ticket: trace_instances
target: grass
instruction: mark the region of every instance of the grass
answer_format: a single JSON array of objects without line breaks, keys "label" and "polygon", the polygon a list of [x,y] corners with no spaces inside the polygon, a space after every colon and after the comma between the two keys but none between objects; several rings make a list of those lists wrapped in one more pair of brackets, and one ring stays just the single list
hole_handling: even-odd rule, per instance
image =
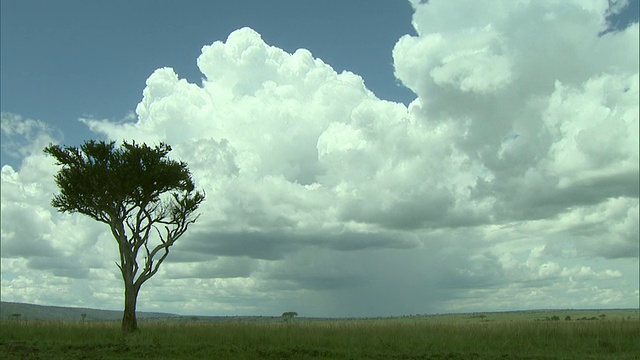
[{"label": "grass", "polygon": [[637,318],[629,320],[565,321],[536,321],[530,320],[486,321],[494,315],[489,315],[481,319],[466,317],[475,321],[435,321],[430,317],[416,317],[388,319],[307,321],[300,319],[289,323],[259,322],[250,323],[216,322],[142,322],[137,333],[126,335],[120,332],[118,323],[80,323],[5,321],[0,322],[0,358],[5,359],[498,359],[637,359],[640,352],[640,322]]}]

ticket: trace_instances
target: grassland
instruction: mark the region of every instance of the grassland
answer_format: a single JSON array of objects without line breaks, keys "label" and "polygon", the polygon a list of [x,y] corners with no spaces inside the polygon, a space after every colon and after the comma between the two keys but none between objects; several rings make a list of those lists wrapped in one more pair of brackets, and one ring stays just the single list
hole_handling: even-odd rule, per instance
[{"label": "grassland", "polygon": [[[0,358],[5,359],[637,359],[640,352],[640,323],[634,310],[613,312],[596,311],[580,313],[575,311],[467,314],[376,319],[310,320],[300,319],[286,323],[279,321],[181,321],[167,322],[149,321],[140,323],[140,331],[129,335],[121,334],[117,322],[0,321]],[[564,320],[567,316],[590,319],[595,320]],[[546,320],[556,316],[562,320]]]}]

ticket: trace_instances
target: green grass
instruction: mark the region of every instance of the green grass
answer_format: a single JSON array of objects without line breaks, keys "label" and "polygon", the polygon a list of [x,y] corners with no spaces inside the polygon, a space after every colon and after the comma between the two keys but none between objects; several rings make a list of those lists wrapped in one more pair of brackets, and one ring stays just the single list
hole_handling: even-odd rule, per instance
[{"label": "green grass", "polygon": [[389,319],[307,321],[299,319],[290,323],[176,322],[142,322],[139,331],[129,335],[122,334],[117,323],[81,323],[0,321],[0,358],[5,359],[637,359],[640,352],[640,323],[637,319],[584,321],[538,321],[528,320],[488,321],[495,313],[481,319],[470,316],[449,316],[460,321],[434,321],[434,317],[416,317]]}]

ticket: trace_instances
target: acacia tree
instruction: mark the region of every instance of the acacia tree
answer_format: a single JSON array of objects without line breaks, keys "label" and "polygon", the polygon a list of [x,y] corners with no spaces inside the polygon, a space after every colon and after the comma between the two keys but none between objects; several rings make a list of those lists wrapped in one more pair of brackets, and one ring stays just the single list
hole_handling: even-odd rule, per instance
[{"label": "acacia tree", "polygon": [[292,319],[296,316],[298,316],[298,313],[296,312],[284,312],[282,315],[283,320],[286,322],[287,322]]},{"label": "acacia tree", "polygon": [[61,192],[53,197],[51,205],[62,212],[83,214],[108,225],[118,245],[120,260],[116,263],[124,280],[125,298],[122,331],[130,332],[137,329],[136,310],[137,297],[143,283],[156,274],[160,266],[169,254],[169,249],[187,230],[188,226],[199,218],[194,213],[205,197],[204,193],[196,190],[186,163],[168,159],[167,154],[172,150],[169,145],[162,143],[152,148],[144,144],[123,142],[122,147],[116,148],[114,142],[88,140],[79,148],[67,146],[50,145],[43,151],[54,157],[61,168],[54,178]]}]

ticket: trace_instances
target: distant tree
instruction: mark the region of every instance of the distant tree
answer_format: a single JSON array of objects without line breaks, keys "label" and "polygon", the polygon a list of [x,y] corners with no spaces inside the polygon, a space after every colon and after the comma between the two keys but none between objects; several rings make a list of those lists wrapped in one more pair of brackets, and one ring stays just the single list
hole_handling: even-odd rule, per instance
[{"label": "distant tree", "polygon": [[43,151],[54,157],[62,168],[54,177],[61,193],[54,196],[50,204],[62,212],[81,213],[108,225],[119,247],[120,260],[117,264],[123,278],[125,290],[125,301],[122,322],[122,330],[128,332],[137,330],[136,309],[137,297],[143,283],[156,274],[160,266],[169,253],[169,249],[187,230],[188,226],[196,221],[198,216],[193,214],[205,198],[205,194],[196,190],[186,163],[168,159],[167,154],[172,150],[169,145],[162,143],[152,148],[144,144],[123,142],[121,147],[115,148],[115,142],[109,142],[88,140],[80,148],[50,145]]},{"label": "distant tree", "polygon": [[282,315],[283,320],[286,322],[287,322],[297,316],[298,316],[298,313],[296,312],[284,312]]},{"label": "distant tree", "polygon": [[571,316],[567,315],[565,318],[565,321],[570,321],[571,320]]},{"label": "distant tree", "polygon": [[82,322],[86,321],[85,320],[87,315],[86,313],[83,313],[81,314]]}]

